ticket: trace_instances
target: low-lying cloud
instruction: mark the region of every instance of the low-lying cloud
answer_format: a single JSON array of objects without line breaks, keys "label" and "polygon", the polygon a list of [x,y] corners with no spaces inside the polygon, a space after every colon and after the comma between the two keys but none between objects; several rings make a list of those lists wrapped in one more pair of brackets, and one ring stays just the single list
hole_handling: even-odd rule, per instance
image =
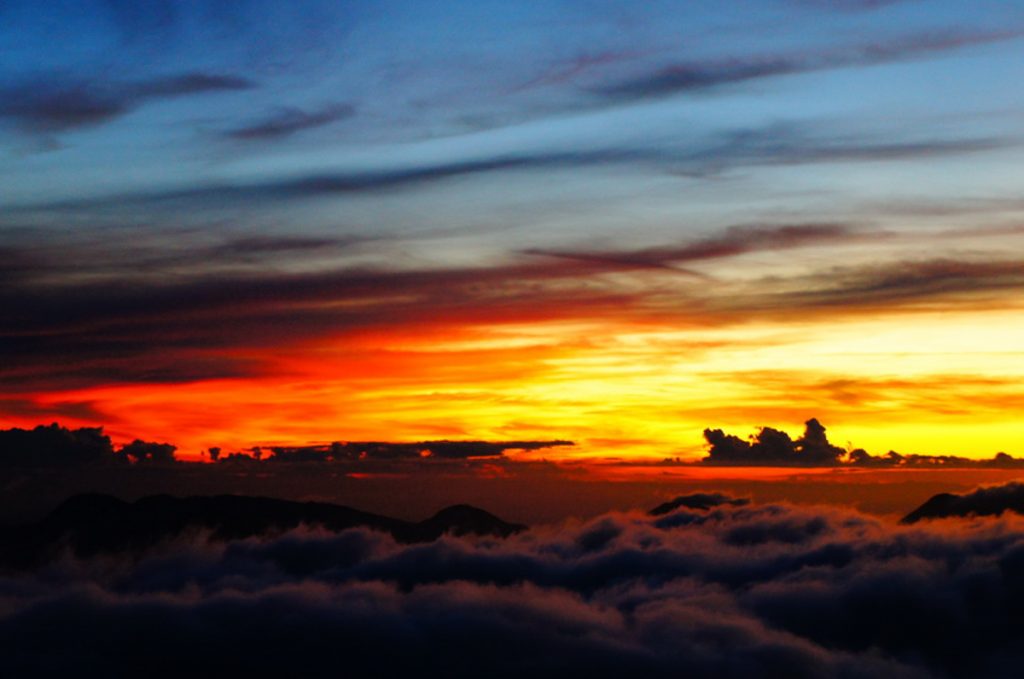
[{"label": "low-lying cloud", "polygon": [[303,528],[272,538],[211,542],[199,536],[160,546],[134,560],[64,558],[32,574],[7,574],[0,579],[0,665],[7,676],[140,671],[160,657],[161,672],[207,674],[223,670],[259,676],[282,673],[310,676],[469,676],[716,677],[1012,677],[1024,660],[1024,523],[1007,519],[901,528],[848,512],[736,503],[725,497],[698,508],[681,507],[663,514],[611,513],[586,522],[536,528],[504,540],[443,538],[429,544],[401,545],[383,533],[360,529],[332,533]]}]

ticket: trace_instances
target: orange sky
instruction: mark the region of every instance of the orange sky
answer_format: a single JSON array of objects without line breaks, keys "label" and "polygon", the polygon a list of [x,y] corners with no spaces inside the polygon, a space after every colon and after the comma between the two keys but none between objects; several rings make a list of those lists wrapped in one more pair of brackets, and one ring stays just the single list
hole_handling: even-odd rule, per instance
[{"label": "orange sky", "polygon": [[[696,458],[703,454],[702,429],[716,426],[744,437],[763,424],[799,433],[804,419],[817,416],[828,428],[831,441],[881,454],[887,451],[991,457],[996,451],[1024,454],[1024,424],[1018,416],[1024,403],[1024,317],[1018,312],[963,309],[789,322],[772,320],[683,329],[659,322],[553,321],[368,332],[260,352],[261,374],[176,384],[134,384],[42,392],[30,396],[39,410],[71,413],[57,419],[68,425],[104,424],[116,442],[138,437],[176,443],[181,457],[194,457],[211,444],[231,449],[257,444],[296,444],[350,440],[487,439],[491,440],[572,439],[577,447],[529,454],[548,457]],[[41,419],[34,414],[4,418],[11,425],[31,426]],[[75,418],[74,405],[88,412]]]}]

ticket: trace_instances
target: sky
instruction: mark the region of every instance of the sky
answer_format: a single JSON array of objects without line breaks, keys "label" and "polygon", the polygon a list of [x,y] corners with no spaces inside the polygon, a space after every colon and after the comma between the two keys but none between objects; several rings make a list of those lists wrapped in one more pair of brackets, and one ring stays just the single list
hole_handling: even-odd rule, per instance
[{"label": "sky", "polygon": [[1024,202],[1019,191],[1024,150],[1024,8],[1015,3],[876,0],[766,0],[729,2],[219,2],[0,2],[0,426],[103,426],[115,441],[173,441],[186,459],[211,446],[302,445],[341,441],[574,441],[576,446],[521,453],[525,458],[697,459],[706,426],[745,434],[762,425],[796,430],[812,416],[827,424],[832,443],[870,450],[990,457],[998,451],[1024,455],[1024,296]]}]

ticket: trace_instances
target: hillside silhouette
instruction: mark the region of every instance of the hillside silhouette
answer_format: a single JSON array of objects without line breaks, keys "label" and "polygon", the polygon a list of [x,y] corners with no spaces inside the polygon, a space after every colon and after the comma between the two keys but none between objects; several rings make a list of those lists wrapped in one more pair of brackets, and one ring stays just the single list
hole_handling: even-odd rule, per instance
[{"label": "hillside silhouette", "polygon": [[156,495],[129,502],[104,494],[81,494],[69,498],[39,522],[3,528],[0,532],[0,565],[10,567],[28,567],[46,560],[65,547],[82,557],[111,553],[137,552],[190,532],[208,534],[211,540],[227,541],[280,533],[305,525],[335,532],[361,527],[388,533],[397,541],[406,544],[433,541],[446,534],[506,537],[525,530],[526,526],[507,522],[481,509],[467,505],[450,506],[422,522],[410,522],[334,504],[313,502],[297,502],[271,498],[230,495],[179,497]]}]

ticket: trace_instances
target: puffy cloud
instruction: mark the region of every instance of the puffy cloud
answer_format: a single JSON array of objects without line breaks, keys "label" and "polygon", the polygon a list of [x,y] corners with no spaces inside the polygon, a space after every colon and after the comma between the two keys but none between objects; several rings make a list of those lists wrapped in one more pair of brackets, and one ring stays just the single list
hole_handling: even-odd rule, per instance
[{"label": "puffy cloud", "polygon": [[765,466],[773,467],[786,466],[827,467],[836,466],[882,468],[980,468],[1007,469],[1024,468],[1024,460],[1001,452],[989,459],[978,459],[947,455],[903,455],[891,450],[884,455],[875,456],[862,449],[847,451],[829,442],[823,425],[816,418],[806,421],[804,435],[794,441],[786,432],[769,427],[763,427],[747,441],[718,429],[705,429],[704,436],[708,444],[708,455],[701,463],[710,465]]},{"label": "puffy cloud", "polygon": [[829,443],[824,428],[817,419],[812,418],[806,422],[804,436],[794,441],[785,432],[765,426],[747,442],[735,436],[726,434],[720,429],[706,429],[703,434],[709,445],[708,456],[703,460],[707,464],[760,465],[781,466],[832,466],[838,464],[845,450]]},{"label": "puffy cloud", "polygon": [[147,442],[140,439],[136,439],[120,449],[120,454],[126,456],[136,463],[155,463],[160,464],[173,463],[175,459],[174,454],[177,446],[166,443]]},{"label": "puffy cloud", "polygon": [[101,428],[85,428],[70,430],[55,423],[47,426],[40,425],[31,430],[15,428],[0,431],[0,468],[25,467],[68,467],[109,462],[114,459],[114,451],[110,438],[103,433]]},{"label": "puffy cloud", "polygon": [[225,668],[261,676],[284,671],[309,676],[363,675],[392,676],[414,671],[423,676],[588,676],[1011,677],[1024,659],[1024,522],[983,518],[961,525],[899,527],[849,512],[737,503],[723,496],[703,510],[682,506],[659,516],[613,512],[590,521],[535,528],[507,539],[445,537],[426,544],[402,545],[385,534],[364,529],[336,532],[299,528],[280,535],[221,541],[186,536],[125,561],[111,558],[57,560],[34,573],[8,574],[0,582],[0,663],[7,675],[53,675],[71,670],[115,673],[136,670],[161,657],[161,671],[207,673]]},{"label": "puffy cloud", "polygon": [[72,430],[55,423],[48,425],[39,425],[30,430],[15,428],[0,430],[0,468],[31,470],[41,468],[73,469],[85,466],[117,465],[129,462],[166,464],[175,462],[175,446],[167,443],[148,442],[138,439],[115,450],[110,438],[104,433],[102,427],[86,427]]}]

